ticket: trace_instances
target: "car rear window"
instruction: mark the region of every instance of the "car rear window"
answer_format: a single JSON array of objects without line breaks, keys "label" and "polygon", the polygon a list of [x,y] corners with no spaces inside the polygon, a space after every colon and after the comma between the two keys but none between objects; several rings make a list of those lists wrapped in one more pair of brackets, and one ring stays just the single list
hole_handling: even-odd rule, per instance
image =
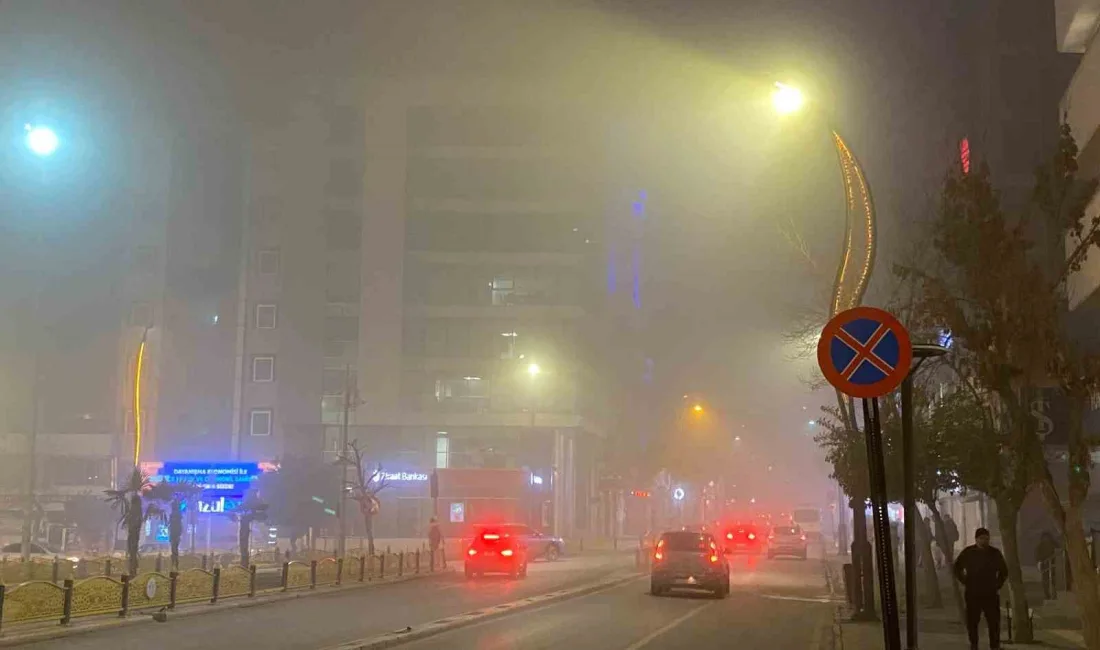
[{"label": "car rear window", "polygon": [[707,537],[698,533],[683,532],[681,533],[669,533],[662,536],[661,540],[664,544],[664,548],[671,552],[686,552],[703,551],[707,549]]},{"label": "car rear window", "polygon": [[775,535],[797,535],[801,533],[800,527],[795,526],[776,526],[773,531]]}]

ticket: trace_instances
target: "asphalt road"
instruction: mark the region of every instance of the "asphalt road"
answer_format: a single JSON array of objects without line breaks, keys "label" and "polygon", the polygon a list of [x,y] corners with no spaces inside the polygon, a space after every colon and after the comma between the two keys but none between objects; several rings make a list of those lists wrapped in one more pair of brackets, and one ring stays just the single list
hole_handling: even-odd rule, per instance
[{"label": "asphalt road", "polygon": [[833,606],[828,599],[821,560],[773,560],[738,557],[733,560],[730,597],[719,601],[708,594],[675,593],[657,598],[648,594],[648,578],[637,579],[607,590],[494,619],[401,646],[402,650],[507,650],[512,649],[545,650],[704,650],[734,648],[741,650],[816,650],[829,647]]},{"label": "asphalt road", "polygon": [[170,621],[164,624],[151,623],[107,629],[21,646],[38,650],[116,650],[121,647],[155,647],[159,650],[214,650],[224,648],[279,650],[317,650],[361,638],[379,635],[462,613],[586,583],[617,573],[628,572],[633,565],[632,554],[568,557],[555,562],[537,562],[530,565],[528,579],[520,581],[491,578],[467,582],[459,572],[437,577],[311,596],[253,607],[224,610]]}]

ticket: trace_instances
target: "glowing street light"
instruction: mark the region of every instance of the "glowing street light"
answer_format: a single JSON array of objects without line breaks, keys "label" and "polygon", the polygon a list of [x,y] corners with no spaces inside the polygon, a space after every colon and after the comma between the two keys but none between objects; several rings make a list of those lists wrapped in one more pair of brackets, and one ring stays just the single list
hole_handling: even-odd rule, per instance
[{"label": "glowing street light", "polygon": [[704,411],[704,407],[700,404],[695,404],[692,408],[693,412],[697,414],[702,414]]},{"label": "glowing street light", "polygon": [[37,156],[42,157],[48,157],[55,153],[59,146],[60,142],[56,133],[48,127],[28,124],[24,127],[26,132],[25,143],[28,149]]},{"label": "glowing street light", "polygon": [[527,368],[528,374],[532,377],[538,376],[541,372],[540,366],[536,363],[530,363]]},{"label": "glowing street light", "polygon": [[788,114],[796,112],[801,109],[805,102],[805,99],[801,91],[794,87],[781,83],[774,84],[776,88],[772,95],[772,100],[774,108],[781,114]]}]

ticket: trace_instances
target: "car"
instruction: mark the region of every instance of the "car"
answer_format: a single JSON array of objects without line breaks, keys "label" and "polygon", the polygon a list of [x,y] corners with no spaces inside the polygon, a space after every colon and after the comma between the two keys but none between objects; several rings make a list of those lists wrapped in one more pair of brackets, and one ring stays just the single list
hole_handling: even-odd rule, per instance
[{"label": "car", "polygon": [[740,553],[751,554],[762,554],[766,545],[766,540],[756,525],[744,524],[727,528],[723,537],[723,549],[726,554]]},{"label": "car", "polygon": [[506,524],[501,527],[501,531],[513,537],[522,539],[526,545],[528,557],[532,559],[537,558],[543,558],[549,561],[554,561],[558,559],[564,554],[565,548],[564,540],[559,537],[548,535],[523,524]]},{"label": "car", "polygon": [[523,578],[527,577],[528,560],[527,547],[522,537],[509,535],[504,529],[484,528],[478,532],[466,550],[464,569],[466,578],[470,579],[492,573],[506,574],[513,578]]},{"label": "car", "polygon": [[797,557],[803,560],[807,559],[808,542],[806,533],[796,524],[774,526],[769,536],[767,558],[773,558],[780,555]]},{"label": "car", "polygon": [[720,551],[716,538],[709,533],[680,530],[662,533],[656,544],[651,565],[651,594],[657,596],[663,595],[674,589],[701,589],[711,591],[717,598],[725,598],[730,592],[729,562]]}]

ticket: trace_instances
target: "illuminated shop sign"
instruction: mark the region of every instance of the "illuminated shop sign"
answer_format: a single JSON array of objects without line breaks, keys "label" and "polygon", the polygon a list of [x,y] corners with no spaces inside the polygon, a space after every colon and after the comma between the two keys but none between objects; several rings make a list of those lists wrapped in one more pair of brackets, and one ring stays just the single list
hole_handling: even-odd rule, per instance
[{"label": "illuminated shop sign", "polygon": [[425,482],[429,480],[429,475],[425,473],[415,472],[382,472],[381,476],[383,480],[394,482]]}]

